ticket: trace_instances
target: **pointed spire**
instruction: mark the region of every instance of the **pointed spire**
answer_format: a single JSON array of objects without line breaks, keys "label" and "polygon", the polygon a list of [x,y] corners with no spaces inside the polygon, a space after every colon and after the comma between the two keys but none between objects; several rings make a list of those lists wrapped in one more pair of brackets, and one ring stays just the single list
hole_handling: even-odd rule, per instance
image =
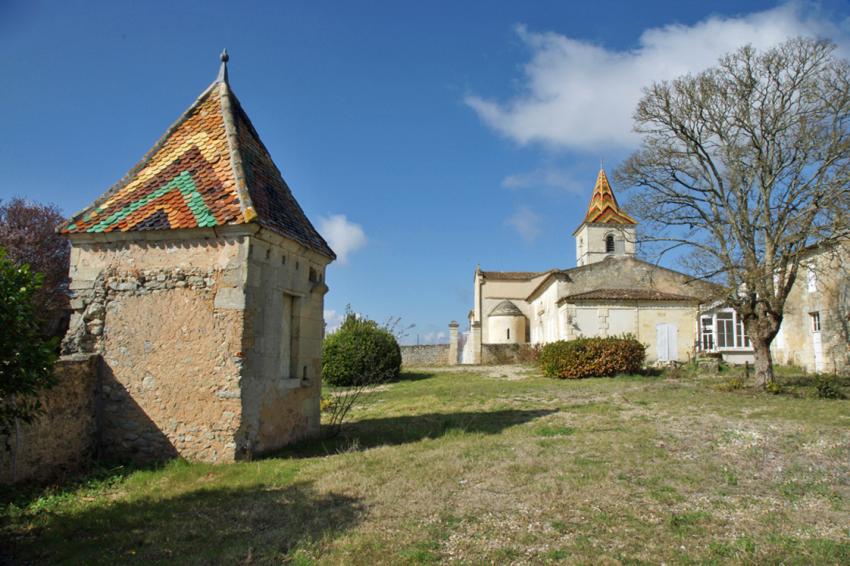
[{"label": "pointed spire", "polygon": [[220,59],[221,63],[217,81],[227,84],[228,82],[228,78],[227,63],[230,59],[225,47],[220,55]]},{"label": "pointed spire", "polygon": [[600,169],[591,199],[587,214],[584,223],[628,224],[636,224],[636,221],[627,214],[620,208],[606,175],[604,169]]},{"label": "pointed spire", "polygon": [[166,131],[136,166],[92,204],[72,217],[59,231],[64,234],[135,233],[148,230],[209,229],[227,225],[260,224],[266,229],[331,259],[337,257],[303,212],[245,112],[227,84],[227,51],[221,54],[221,69],[218,77]]}]

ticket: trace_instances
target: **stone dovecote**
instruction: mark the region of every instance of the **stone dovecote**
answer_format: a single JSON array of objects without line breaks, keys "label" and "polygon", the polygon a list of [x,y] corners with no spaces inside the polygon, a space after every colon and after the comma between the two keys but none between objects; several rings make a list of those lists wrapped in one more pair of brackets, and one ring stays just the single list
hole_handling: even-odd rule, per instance
[{"label": "stone dovecote", "polygon": [[130,172],[90,206],[69,219],[59,230],[71,240],[72,321],[63,343],[64,354],[93,353],[101,357],[98,382],[100,440],[104,451],[115,457],[149,460],[178,456],[209,461],[228,461],[267,452],[318,432],[325,272],[335,255],[305,215],[229,85],[225,53],[219,75]]}]

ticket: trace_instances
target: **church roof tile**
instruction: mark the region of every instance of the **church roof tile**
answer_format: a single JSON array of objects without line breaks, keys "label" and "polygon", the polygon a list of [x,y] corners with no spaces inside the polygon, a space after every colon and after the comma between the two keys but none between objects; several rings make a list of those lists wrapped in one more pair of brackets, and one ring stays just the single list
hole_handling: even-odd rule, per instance
[{"label": "church roof tile", "polygon": [[638,223],[620,208],[606,175],[603,169],[600,169],[596,182],[584,223],[593,224],[607,224],[634,225]]},{"label": "church roof tile", "polygon": [[499,303],[490,311],[489,316],[524,316],[521,310],[510,300],[504,300]]},{"label": "church roof tile", "polygon": [[515,272],[493,271],[481,271],[480,274],[485,278],[503,280],[515,280],[519,281],[526,280],[530,280],[542,275],[549,273],[549,271],[537,272]]},{"label": "church roof tile", "polygon": [[635,289],[605,288],[565,296],[559,302],[566,302],[590,300],[631,300],[654,301],[699,301],[695,297],[684,295],[664,292],[652,289]]}]

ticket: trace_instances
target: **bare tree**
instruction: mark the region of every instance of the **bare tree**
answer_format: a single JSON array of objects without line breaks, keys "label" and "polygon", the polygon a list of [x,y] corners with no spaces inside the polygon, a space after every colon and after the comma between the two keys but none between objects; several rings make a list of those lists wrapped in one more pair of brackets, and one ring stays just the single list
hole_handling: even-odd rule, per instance
[{"label": "bare tree", "polygon": [[717,65],[700,73],[650,86],[635,111],[636,131],[644,135],[641,147],[623,165],[616,175],[624,186],[633,186],[633,210],[644,222],[660,254],[680,247],[689,252],[695,275],[723,283],[723,299],[741,316],[754,348],[757,383],[764,385],[774,380],[770,346],[782,322],[785,302],[798,275],[801,258],[809,245],[833,243],[847,234],[849,204],[848,179],[850,160],[850,65],[835,55],[833,44],[825,41],[797,38],[760,53],[748,45],[720,59]]}]

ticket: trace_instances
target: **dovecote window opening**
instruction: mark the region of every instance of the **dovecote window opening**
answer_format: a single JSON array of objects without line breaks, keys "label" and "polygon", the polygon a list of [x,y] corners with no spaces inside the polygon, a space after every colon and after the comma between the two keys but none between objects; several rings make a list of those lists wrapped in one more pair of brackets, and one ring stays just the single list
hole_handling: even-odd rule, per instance
[{"label": "dovecote window opening", "polygon": [[309,281],[312,283],[319,283],[322,281],[322,277],[319,271],[315,267],[310,267],[309,274]]},{"label": "dovecote window opening", "polygon": [[284,292],[283,296],[282,323],[280,342],[280,370],[283,378],[299,379],[300,353],[300,320],[301,298]]}]

